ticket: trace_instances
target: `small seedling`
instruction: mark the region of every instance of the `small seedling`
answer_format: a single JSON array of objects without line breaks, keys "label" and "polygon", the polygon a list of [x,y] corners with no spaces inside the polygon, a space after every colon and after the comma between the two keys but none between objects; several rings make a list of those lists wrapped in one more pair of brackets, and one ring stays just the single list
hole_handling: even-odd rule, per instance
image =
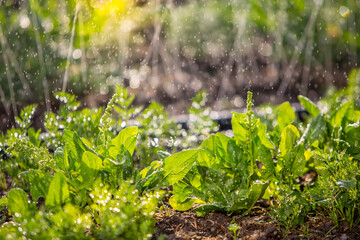
[{"label": "small seedling", "polygon": [[236,240],[238,239],[237,235],[237,231],[241,228],[235,221],[235,218],[233,218],[233,221],[232,219],[231,223],[228,228],[231,232],[232,230],[233,235],[233,239]]}]

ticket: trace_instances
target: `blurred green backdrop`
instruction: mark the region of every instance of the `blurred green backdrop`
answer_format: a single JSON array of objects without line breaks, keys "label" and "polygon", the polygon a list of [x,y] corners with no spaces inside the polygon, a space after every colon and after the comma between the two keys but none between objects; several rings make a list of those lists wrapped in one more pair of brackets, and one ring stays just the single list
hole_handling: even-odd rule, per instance
[{"label": "blurred green backdrop", "polygon": [[83,98],[86,105],[97,106],[107,99],[115,84],[121,84],[137,95],[135,103],[143,103],[153,99],[169,106],[170,112],[181,112],[188,101],[198,90],[207,89],[213,108],[225,108],[242,107],[247,89],[254,90],[256,103],[270,102],[277,103],[301,93],[315,99],[321,96],[330,85],[346,86],[346,77],[350,69],[357,67],[359,59],[360,41],[359,37],[360,27],[359,21],[360,5],[357,0],[326,1],[320,0],[271,0],[267,1],[245,0],[71,0],[64,1],[50,0],[0,0],[0,7],[0,94],[1,100],[0,111],[8,116],[17,113],[19,107],[29,103],[40,103],[44,109],[54,108],[56,104],[52,95],[57,91],[70,91]]}]

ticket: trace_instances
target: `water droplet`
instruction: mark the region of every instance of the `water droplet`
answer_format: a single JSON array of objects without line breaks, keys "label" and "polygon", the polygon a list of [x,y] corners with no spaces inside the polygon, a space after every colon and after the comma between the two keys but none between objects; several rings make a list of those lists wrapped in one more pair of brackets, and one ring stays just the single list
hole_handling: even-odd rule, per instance
[{"label": "water droplet", "polygon": [[348,17],[350,13],[350,9],[348,7],[344,6],[340,6],[339,10],[339,14],[343,17]]}]

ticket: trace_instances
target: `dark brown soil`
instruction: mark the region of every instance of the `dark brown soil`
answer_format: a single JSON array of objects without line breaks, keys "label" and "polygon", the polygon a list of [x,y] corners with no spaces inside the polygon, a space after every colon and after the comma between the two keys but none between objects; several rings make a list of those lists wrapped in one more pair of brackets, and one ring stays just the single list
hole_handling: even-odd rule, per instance
[{"label": "dark brown soil", "polygon": [[154,237],[155,240],[163,235],[167,239],[234,239],[233,234],[228,228],[232,221],[236,223],[240,228],[237,232],[238,239],[261,239],[265,240],[270,239],[337,239],[343,240],[360,239],[360,225],[351,231],[346,225],[342,225],[335,227],[331,220],[325,217],[310,217],[308,221],[303,226],[293,230],[289,233],[285,235],[283,231],[276,223],[272,222],[266,209],[262,209],[253,211],[247,216],[231,216],[221,213],[211,213],[204,217],[199,217],[195,212],[178,212],[170,208],[157,213],[156,218],[157,222],[156,225],[157,231]]}]

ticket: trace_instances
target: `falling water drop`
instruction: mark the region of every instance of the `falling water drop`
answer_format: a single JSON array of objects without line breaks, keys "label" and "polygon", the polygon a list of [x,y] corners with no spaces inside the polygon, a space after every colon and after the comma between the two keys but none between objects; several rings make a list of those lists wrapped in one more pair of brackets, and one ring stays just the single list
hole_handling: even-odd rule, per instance
[{"label": "falling water drop", "polygon": [[348,17],[350,13],[350,9],[348,7],[344,6],[340,6],[339,10],[339,14],[343,17]]}]

